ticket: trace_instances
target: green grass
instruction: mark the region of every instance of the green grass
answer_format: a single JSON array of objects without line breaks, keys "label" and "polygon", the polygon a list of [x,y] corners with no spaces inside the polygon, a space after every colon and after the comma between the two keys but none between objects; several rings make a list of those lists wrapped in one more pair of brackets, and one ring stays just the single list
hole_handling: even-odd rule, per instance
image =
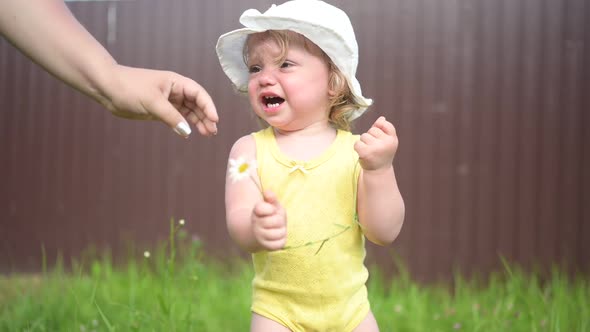
[{"label": "green grass", "polygon": [[[67,270],[60,264],[38,275],[12,275],[0,277],[0,331],[243,331],[248,331],[250,315],[249,309],[252,269],[249,263],[240,260],[223,264],[204,257],[199,242],[191,242],[171,221],[171,239],[148,258],[138,254],[138,259],[130,259],[123,267],[113,263],[107,255],[88,264],[74,263]],[[544,280],[506,264],[506,269],[502,274],[490,275],[486,283],[477,283],[456,277],[452,287],[417,284],[404,270],[391,280],[385,281],[377,270],[373,270],[368,286],[372,307],[382,331],[558,331],[568,332],[590,331],[590,283],[587,278],[572,280],[557,270]]]},{"label": "green grass", "polygon": [[368,287],[373,310],[383,331],[530,331],[579,332],[590,331],[590,280],[586,277],[573,280],[555,269],[551,276],[542,281],[536,276],[505,264],[505,272],[490,275],[485,283],[464,280],[461,276],[456,276],[451,286],[423,286],[412,281],[408,274],[402,271],[401,275],[389,282],[384,282],[379,276],[379,272],[374,270]]}]

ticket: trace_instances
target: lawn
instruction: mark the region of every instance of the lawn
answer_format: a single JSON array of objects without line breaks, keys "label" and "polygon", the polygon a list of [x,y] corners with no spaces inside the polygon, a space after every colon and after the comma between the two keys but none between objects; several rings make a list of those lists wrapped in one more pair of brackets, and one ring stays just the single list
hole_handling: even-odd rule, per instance
[{"label": "lawn", "polygon": [[[200,243],[183,239],[183,232],[171,224],[172,235],[166,244],[150,253],[139,254],[122,266],[113,263],[107,255],[86,263],[73,262],[67,270],[61,264],[36,275],[0,275],[0,331],[212,331],[249,331],[249,302],[252,268],[248,262],[241,260],[222,264],[204,256]],[[404,270],[391,280],[385,280],[376,269],[372,269],[368,287],[372,307],[382,331],[558,331],[568,332],[590,331],[590,282],[587,277],[574,279],[555,270],[551,276],[542,280],[506,263],[504,272],[489,276],[486,282],[465,281],[458,277],[453,281],[453,287],[417,284]]]}]

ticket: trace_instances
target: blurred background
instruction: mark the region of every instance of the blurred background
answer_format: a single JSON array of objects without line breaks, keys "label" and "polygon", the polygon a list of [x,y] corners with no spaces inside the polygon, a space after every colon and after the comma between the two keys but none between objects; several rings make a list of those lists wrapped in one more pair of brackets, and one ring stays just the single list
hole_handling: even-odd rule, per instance
[{"label": "blurred background", "polygon": [[[375,99],[374,107],[355,123],[354,133],[364,133],[378,116],[385,115],[396,127],[401,142],[394,164],[407,210],[402,233],[391,247],[368,246],[368,263],[394,273],[396,258],[401,259],[418,281],[448,280],[457,271],[476,276],[502,268],[502,260],[546,271],[555,264],[571,272],[590,272],[590,82],[590,4],[584,0],[343,0],[330,2],[348,12],[357,35],[360,52],[358,75],[365,96]],[[167,238],[170,218],[185,219],[187,232],[204,243],[207,253],[221,259],[243,255],[226,234],[223,197],[225,168],[230,147],[237,138],[259,129],[245,98],[235,93],[218,63],[214,47],[219,35],[239,27],[238,18],[246,8],[265,10],[274,2],[258,0],[68,1],[75,16],[123,65],[172,70],[199,81],[212,95],[220,115],[219,134],[211,138],[198,137],[196,131],[189,140],[181,139],[161,123],[128,121],[112,117],[106,110],[47,74],[23,56],[4,39],[0,39],[0,272],[39,271],[44,251],[50,265],[61,254],[66,262],[92,247],[111,250],[116,257],[126,257],[130,242],[140,252]]]}]

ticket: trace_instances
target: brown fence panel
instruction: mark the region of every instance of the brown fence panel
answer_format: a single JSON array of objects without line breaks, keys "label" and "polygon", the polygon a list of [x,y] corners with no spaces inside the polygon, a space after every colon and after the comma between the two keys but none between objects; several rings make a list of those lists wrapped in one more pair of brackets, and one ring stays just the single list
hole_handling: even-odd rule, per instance
[{"label": "brown fence panel", "polygon": [[[590,265],[590,214],[588,189],[590,185],[590,6],[585,0],[475,0],[394,0],[364,1],[329,1],[348,12],[355,27],[360,48],[359,78],[365,94],[375,100],[375,107],[356,123],[355,133],[365,131],[380,114],[395,123],[401,141],[394,165],[408,210],[402,234],[390,249],[370,245],[369,260],[390,271],[394,268],[393,256],[399,255],[420,280],[448,278],[456,268],[468,273],[482,273],[501,267],[500,255],[526,266],[559,264],[588,272]],[[139,1],[70,3],[73,13],[121,64],[177,71],[200,82],[212,94],[222,118],[217,137],[180,139],[161,124],[123,121],[110,116],[99,106],[65,86],[27,60],[5,40],[0,38],[0,149],[4,156],[0,168],[0,271],[39,269],[42,245],[52,261],[60,250],[66,257],[76,256],[88,246],[111,247],[118,256],[124,254],[126,240],[147,249],[166,237],[169,218],[186,218],[189,234],[202,238],[211,254],[225,256],[239,253],[226,234],[223,205],[223,186],[226,158],[234,140],[258,128],[244,98],[233,92],[216,59],[214,48],[218,35],[238,27],[238,17],[246,8],[266,9],[273,1],[186,0],[167,1],[145,0]]]}]

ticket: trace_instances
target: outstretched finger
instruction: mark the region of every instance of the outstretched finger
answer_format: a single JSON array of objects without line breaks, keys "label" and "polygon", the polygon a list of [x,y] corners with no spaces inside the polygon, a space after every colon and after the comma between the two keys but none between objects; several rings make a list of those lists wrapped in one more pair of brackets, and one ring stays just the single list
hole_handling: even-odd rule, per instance
[{"label": "outstretched finger", "polygon": [[195,125],[197,128],[200,134],[204,136],[209,136],[214,135],[218,132],[216,130],[212,130],[208,127],[206,126],[204,122],[200,121],[197,121]]},{"label": "outstretched finger", "polygon": [[209,118],[206,118],[199,122],[199,123],[203,125],[207,132],[214,135],[217,134],[217,122],[215,121],[210,120]]},{"label": "outstretched finger", "polygon": [[191,134],[191,130],[189,125],[187,121],[173,105],[166,99],[162,97],[155,100],[152,104],[148,105],[146,111],[151,114],[155,116],[174,130],[178,134],[183,137],[187,138]]},{"label": "outstretched finger", "polygon": [[219,119],[216,108],[212,99],[204,88],[194,81],[188,78],[184,77],[181,83],[182,83],[184,96],[191,102],[195,104],[197,109],[203,112],[206,118],[210,120],[213,123],[217,123]]}]

